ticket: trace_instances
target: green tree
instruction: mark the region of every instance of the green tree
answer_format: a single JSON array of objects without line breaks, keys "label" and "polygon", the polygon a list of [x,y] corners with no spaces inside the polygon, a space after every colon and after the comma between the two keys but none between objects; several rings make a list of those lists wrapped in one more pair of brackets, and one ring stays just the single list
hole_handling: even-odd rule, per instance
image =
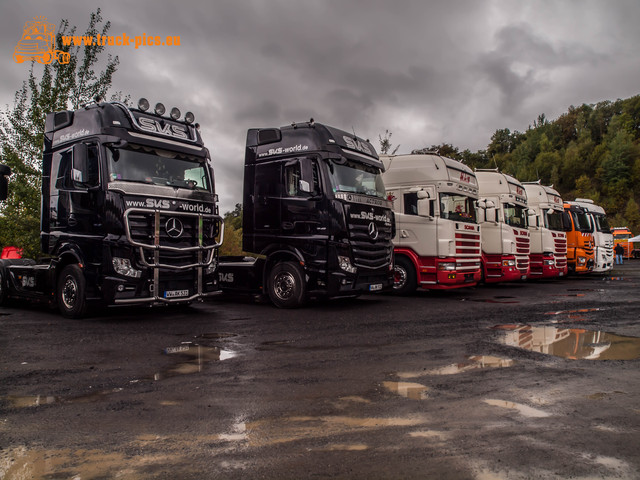
[{"label": "green tree", "polygon": [[[15,95],[13,109],[0,110],[0,150],[3,160],[12,170],[14,174],[10,178],[9,197],[1,208],[0,227],[0,244],[22,247],[26,256],[38,256],[40,252],[39,237],[40,200],[42,162],[42,150],[46,113],[77,108],[92,101],[97,97],[105,98],[111,86],[113,77],[119,62],[117,57],[108,56],[103,70],[96,74],[96,68],[105,47],[100,45],[84,46],[64,46],[60,37],[76,34],[76,27],[70,27],[68,20],[62,20],[57,32],[57,45],[59,50],[69,52],[71,61],[67,64],[53,63],[42,67],[42,73],[36,73],[36,64],[32,62],[28,77]],[[90,17],[84,36],[106,35],[110,28],[110,22],[103,21],[99,8]]]},{"label": "green tree", "polygon": [[242,204],[238,202],[235,206],[234,210],[224,214],[224,226],[225,230],[224,235],[224,241],[218,253],[222,256],[238,256],[243,254],[242,245],[242,218],[243,213]]},{"label": "green tree", "polygon": [[380,153],[384,155],[388,154],[395,155],[400,146],[400,145],[396,146],[391,153],[389,153],[392,145],[390,139],[393,133],[386,129],[384,136],[379,135],[380,149]]}]

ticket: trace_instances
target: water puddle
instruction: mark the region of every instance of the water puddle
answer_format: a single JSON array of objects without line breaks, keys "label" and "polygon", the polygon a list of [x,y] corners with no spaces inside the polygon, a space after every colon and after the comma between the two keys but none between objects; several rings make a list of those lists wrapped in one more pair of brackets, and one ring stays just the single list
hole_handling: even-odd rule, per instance
[{"label": "water puddle", "polygon": [[386,389],[403,397],[415,400],[422,400],[428,398],[428,387],[417,383],[403,382],[394,382],[386,381],[382,383]]},{"label": "water puddle", "polygon": [[230,338],[239,336],[237,335],[239,334],[224,332],[220,333],[206,333],[198,335],[194,338],[199,339],[212,339],[216,340]]},{"label": "water puddle", "polygon": [[512,359],[481,355],[474,356],[468,356],[466,361],[452,364],[423,372],[421,375],[452,375],[474,370],[496,368],[504,368],[513,366],[516,362]]},{"label": "water puddle", "polygon": [[121,387],[110,390],[95,392],[89,394],[71,397],[36,395],[9,395],[1,398],[12,408],[26,408],[57,404],[70,403],[88,403],[98,401],[108,395],[122,391]]},{"label": "water puddle", "polygon": [[558,311],[546,312],[545,315],[568,315],[582,313],[588,313],[601,311],[604,309],[598,308],[585,308],[583,309],[564,310]]},{"label": "water puddle", "polygon": [[175,355],[179,357],[186,357],[187,360],[179,363],[173,367],[166,370],[166,371],[154,374],[153,379],[157,381],[176,376],[193,374],[202,372],[207,364],[230,359],[236,357],[238,353],[216,347],[208,347],[189,342],[186,342],[178,346],[165,348],[164,353],[170,355]]},{"label": "water puddle", "polygon": [[549,326],[509,325],[500,325],[493,328],[500,331],[498,341],[502,344],[530,351],[573,360],[579,359],[596,360],[632,360],[640,358],[640,337],[623,336],[601,331],[595,331],[573,328],[561,328]]},{"label": "water puddle", "polygon": [[264,447],[286,443],[338,436],[359,432],[396,427],[414,427],[424,425],[429,421],[426,416],[420,414],[404,417],[362,417],[340,416],[301,416],[270,418],[247,423],[246,428],[249,447]]},{"label": "water puddle", "polygon": [[541,410],[530,407],[526,405],[508,401],[493,399],[485,399],[484,402],[489,405],[503,408],[513,410],[515,410],[522,415],[529,418],[542,418],[549,417],[550,414]]}]

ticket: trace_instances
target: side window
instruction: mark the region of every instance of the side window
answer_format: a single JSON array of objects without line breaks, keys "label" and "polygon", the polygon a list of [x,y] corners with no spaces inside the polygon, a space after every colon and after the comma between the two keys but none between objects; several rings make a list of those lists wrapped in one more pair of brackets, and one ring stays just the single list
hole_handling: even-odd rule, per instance
[{"label": "side window", "polygon": [[299,161],[295,161],[289,162],[284,165],[284,173],[285,195],[291,197],[308,197],[318,195],[320,191],[320,186],[318,166],[316,161],[309,159],[303,159],[304,165]]},{"label": "side window", "polygon": [[299,161],[295,163],[291,165],[286,165],[284,170],[285,184],[285,195],[291,197],[300,196],[299,185],[300,187],[301,173]]},{"label": "side window", "polygon": [[87,178],[84,182],[80,187],[93,187],[99,185],[99,162],[98,149],[97,145],[91,145],[88,149],[87,174]]},{"label": "side window", "polygon": [[99,164],[98,147],[92,144],[88,149],[86,178],[82,178],[82,182],[73,180],[72,169],[73,164],[72,159],[73,155],[71,149],[54,154],[52,174],[52,181],[55,177],[55,183],[51,181],[56,190],[67,190],[82,189],[99,185]]},{"label": "side window", "polygon": [[408,215],[418,215],[418,198],[417,193],[404,193],[404,213]]},{"label": "side window", "polygon": [[[67,190],[73,188],[71,178],[72,156],[72,151],[70,150],[54,154],[54,162],[59,164],[55,175],[55,188],[59,190]],[[55,161],[59,159],[59,163]]]}]

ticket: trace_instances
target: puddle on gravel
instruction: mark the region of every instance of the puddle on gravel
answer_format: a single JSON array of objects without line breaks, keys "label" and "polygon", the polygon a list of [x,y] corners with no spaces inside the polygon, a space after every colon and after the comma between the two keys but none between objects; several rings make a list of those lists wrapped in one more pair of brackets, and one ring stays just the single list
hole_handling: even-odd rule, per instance
[{"label": "puddle on gravel", "polygon": [[584,313],[597,312],[603,310],[600,308],[584,308],[584,309],[562,310],[558,311],[546,312],[545,315],[569,315],[573,314]]},{"label": "puddle on gravel", "polygon": [[530,407],[526,405],[508,401],[495,399],[485,399],[483,402],[489,405],[508,409],[515,410],[522,415],[529,418],[543,418],[551,416],[549,413]]},{"label": "puddle on gravel", "polygon": [[506,345],[526,350],[555,356],[567,359],[610,360],[632,360],[640,358],[640,338],[636,337],[617,335],[613,333],[572,328],[560,328],[548,326],[513,325],[500,325],[492,328],[500,331],[499,342]]},{"label": "puddle on gravel", "polygon": [[[495,299],[471,299],[471,301],[476,302],[484,303],[501,304],[517,304],[521,302],[517,301],[507,300],[502,300],[498,297],[493,298]],[[505,298],[514,298],[512,297],[502,297]]]},{"label": "puddle on gravel", "polygon": [[153,379],[157,381],[179,375],[187,375],[202,372],[207,364],[220,361],[228,360],[237,356],[236,352],[222,349],[218,347],[209,347],[203,346],[189,342],[181,345],[164,349],[164,353],[181,357],[187,357],[188,360],[180,363],[162,372],[154,374]]},{"label": "puddle on gravel", "polygon": [[36,407],[44,405],[48,405],[68,403],[88,403],[97,401],[108,395],[122,391],[122,388],[114,388],[116,389],[94,392],[89,394],[72,397],[37,395],[10,395],[0,398],[5,401],[12,408],[25,408]]},{"label": "puddle on gravel", "polygon": [[248,445],[252,447],[266,447],[286,443],[333,437],[343,437],[347,435],[356,433],[389,428],[423,426],[429,421],[425,415],[418,414],[405,417],[362,417],[340,416],[298,416],[269,418],[248,422],[246,426]]},{"label": "puddle on gravel", "polygon": [[417,383],[405,382],[397,382],[385,381],[382,385],[391,392],[410,399],[418,400],[428,399],[428,387]]},{"label": "puddle on gravel", "polygon": [[473,370],[495,368],[504,368],[513,366],[516,363],[512,359],[481,355],[475,356],[468,356],[467,361],[453,364],[427,371],[424,373],[430,375],[451,375]]},{"label": "puddle on gravel", "polygon": [[474,370],[497,368],[505,368],[510,367],[516,364],[514,360],[507,358],[483,355],[474,355],[472,356],[467,356],[465,361],[444,366],[429,370],[410,372],[402,372],[397,374],[399,378],[405,379],[418,377],[426,375],[452,375]]},{"label": "puddle on gravel", "polygon": [[229,338],[236,337],[239,335],[238,334],[226,332],[220,332],[222,333],[215,332],[217,333],[206,333],[198,335],[194,338],[199,339],[224,339]]}]

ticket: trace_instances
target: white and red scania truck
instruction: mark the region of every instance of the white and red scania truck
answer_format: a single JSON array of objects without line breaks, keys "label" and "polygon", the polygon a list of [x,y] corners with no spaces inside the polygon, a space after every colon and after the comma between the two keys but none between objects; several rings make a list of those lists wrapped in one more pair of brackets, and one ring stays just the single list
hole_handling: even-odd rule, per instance
[{"label": "white and red scania truck", "polygon": [[524,187],[518,180],[511,176],[500,172],[496,169],[479,169],[475,171],[478,183],[480,223],[482,231],[482,264],[484,281],[488,283],[511,281],[525,279],[530,275],[530,234],[528,228],[528,217],[530,213],[527,204],[527,197]]},{"label": "white and red scania truck", "polygon": [[459,162],[433,153],[381,157],[385,167],[383,178],[388,197],[392,199],[396,222],[396,234],[394,238],[395,267],[394,292],[404,294],[414,292],[418,286],[425,289],[450,289],[476,285],[481,278],[480,263],[480,227],[477,222],[475,204],[478,199],[478,187],[475,175],[471,169]]},{"label": "white and red scania truck", "polygon": [[567,240],[562,219],[564,210],[562,198],[556,190],[549,186],[545,186],[539,182],[527,182],[523,183],[526,192],[528,207],[535,212],[534,216],[529,217],[529,228],[531,244],[530,263],[530,278],[552,278],[566,276],[568,272],[567,257]]}]

